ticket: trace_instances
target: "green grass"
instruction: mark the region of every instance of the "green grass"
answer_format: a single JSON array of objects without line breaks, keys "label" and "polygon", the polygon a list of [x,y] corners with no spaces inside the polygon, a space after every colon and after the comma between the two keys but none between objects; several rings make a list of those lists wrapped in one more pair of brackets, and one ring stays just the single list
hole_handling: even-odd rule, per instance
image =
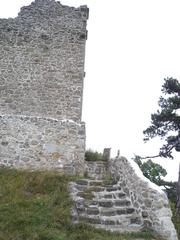
[{"label": "green grass", "polygon": [[153,238],[152,234],[149,232],[126,234],[111,233],[101,230],[96,230],[89,226],[82,224],[73,225],[71,222],[70,212],[72,204],[67,190],[68,182],[74,179],[71,177],[52,172],[30,172],[5,169],[0,169],[0,240],[114,240],[145,239],[149,240]]}]

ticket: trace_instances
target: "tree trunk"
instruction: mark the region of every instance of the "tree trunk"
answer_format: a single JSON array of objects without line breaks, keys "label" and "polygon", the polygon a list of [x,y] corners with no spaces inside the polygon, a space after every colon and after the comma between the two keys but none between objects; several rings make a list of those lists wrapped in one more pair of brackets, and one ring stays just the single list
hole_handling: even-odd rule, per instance
[{"label": "tree trunk", "polygon": [[176,208],[177,210],[177,214],[180,220],[180,165],[179,167],[179,176],[177,184],[177,203]]}]

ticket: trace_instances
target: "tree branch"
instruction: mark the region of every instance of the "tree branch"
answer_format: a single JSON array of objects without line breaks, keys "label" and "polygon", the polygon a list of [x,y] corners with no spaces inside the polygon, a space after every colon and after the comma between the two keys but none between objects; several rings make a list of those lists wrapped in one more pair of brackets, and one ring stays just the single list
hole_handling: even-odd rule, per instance
[{"label": "tree branch", "polygon": [[140,157],[142,159],[147,159],[160,157],[160,154],[152,156]]}]

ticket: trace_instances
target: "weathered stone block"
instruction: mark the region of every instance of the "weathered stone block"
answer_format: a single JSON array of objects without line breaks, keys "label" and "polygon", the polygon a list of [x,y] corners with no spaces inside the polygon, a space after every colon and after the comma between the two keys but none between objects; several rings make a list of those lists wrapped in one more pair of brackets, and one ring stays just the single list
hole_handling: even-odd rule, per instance
[{"label": "weathered stone block", "polygon": [[115,202],[115,206],[130,206],[131,204],[132,203],[128,200],[116,200]]},{"label": "weathered stone block", "polygon": [[143,218],[147,218],[148,216],[148,212],[146,211],[142,211],[142,216]]},{"label": "weathered stone block", "polygon": [[81,180],[77,180],[76,183],[79,185],[87,186],[89,182],[87,181],[89,180],[79,179]]},{"label": "weathered stone block", "polygon": [[116,225],[116,221],[112,220],[105,220],[101,223],[103,224],[108,225]]},{"label": "weathered stone block", "polygon": [[145,219],[144,222],[144,226],[149,229],[152,229],[152,222],[149,220]]},{"label": "weathered stone block", "polygon": [[131,224],[135,224],[140,225],[142,223],[140,218],[139,217],[135,217],[130,219]]},{"label": "weathered stone block", "polygon": [[99,206],[104,207],[105,207],[109,208],[113,206],[113,202],[111,201],[99,201]]},{"label": "weathered stone block", "polygon": [[147,208],[151,208],[152,204],[152,200],[150,199],[144,199],[144,203]]},{"label": "weathered stone block", "polygon": [[115,191],[119,190],[118,189],[118,187],[111,186],[107,186],[109,187],[106,187],[106,191],[110,192]]},{"label": "weathered stone block", "polygon": [[131,214],[135,212],[135,209],[133,208],[127,208],[126,210],[127,214]]},{"label": "weathered stone block", "polygon": [[87,218],[82,218],[82,220],[88,223],[93,224],[101,224],[101,220],[98,218],[93,218],[85,217]]},{"label": "weathered stone block", "polygon": [[119,209],[116,211],[118,215],[122,215],[127,213],[126,209]]},{"label": "weathered stone block", "polygon": [[116,209],[103,209],[105,210],[101,210],[101,216],[115,216],[116,214]]},{"label": "weathered stone block", "polygon": [[90,215],[98,215],[99,213],[99,209],[94,207],[90,207],[92,208],[88,208],[86,211],[87,214]]},{"label": "weathered stone block", "polygon": [[112,199],[113,197],[113,195],[111,194],[104,194],[103,197],[107,199]]},{"label": "weathered stone block", "polygon": [[103,182],[102,184],[102,181],[90,181],[89,185],[90,183],[90,186],[102,186]]},{"label": "weathered stone block", "polygon": [[121,198],[123,198],[127,195],[124,193],[118,193],[118,197]]}]

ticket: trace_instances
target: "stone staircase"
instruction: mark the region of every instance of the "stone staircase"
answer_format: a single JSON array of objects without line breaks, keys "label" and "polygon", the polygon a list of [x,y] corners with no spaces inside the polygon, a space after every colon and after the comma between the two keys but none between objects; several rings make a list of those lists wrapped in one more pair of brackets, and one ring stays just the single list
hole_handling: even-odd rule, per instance
[{"label": "stone staircase", "polygon": [[83,179],[77,181],[70,184],[70,193],[72,198],[74,202],[74,207],[72,213],[74,223],[83,222],[87,223],[96,227],[97,228],[101,228],[112,231],[117,231],[121,232],[128,231],[140,231],[142,228],[142,224],[141,219],[134,207],[133,207],[130,199],[126,193],[121,188],[120,184],[113,182],[109,182],[101,180]]}]

